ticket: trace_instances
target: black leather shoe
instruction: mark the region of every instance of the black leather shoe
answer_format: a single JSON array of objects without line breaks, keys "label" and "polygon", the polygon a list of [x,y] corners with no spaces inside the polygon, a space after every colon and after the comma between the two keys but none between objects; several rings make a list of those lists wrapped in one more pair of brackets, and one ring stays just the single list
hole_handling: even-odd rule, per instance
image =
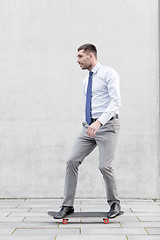
[{"label": "black leather shoe", "polygon": [[109,212],[108,213],[107,217],[110,218],[114,218],[119,215],[121,209],[120,204],[119,204],[115,202],[115,203],[112,204]]},{"label": "black leather shoe", "polygon": [[54,219],[61,219],[68,215],[73,213],[74,212],[74,208],[72,207],[64,206],[63,205],[61,209],[54,217]]}]

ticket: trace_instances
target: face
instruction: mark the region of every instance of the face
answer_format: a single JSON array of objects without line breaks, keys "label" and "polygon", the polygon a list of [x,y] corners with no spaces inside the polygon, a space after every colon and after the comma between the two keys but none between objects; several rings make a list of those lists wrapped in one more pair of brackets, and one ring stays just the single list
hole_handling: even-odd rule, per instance
[{"label": "face", "polygon": [[89,71],[92,67],[92,58],[91,53],[87,53],[83,50],[79,50],[81,51],[78,51],[77,58],[77,62],[80,66],[82,70],[88,69]]}]

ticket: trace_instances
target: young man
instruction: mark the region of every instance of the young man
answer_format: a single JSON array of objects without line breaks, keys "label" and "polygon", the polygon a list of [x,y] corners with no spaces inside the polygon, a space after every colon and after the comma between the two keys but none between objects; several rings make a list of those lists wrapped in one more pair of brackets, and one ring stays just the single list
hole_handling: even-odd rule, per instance
[{"label": "young man", "polygon": [[114,218],[119,214],[121,208],[120,206],[120,202],[117,195],[117,191],[114,174],[112,166],[112,162],[114,158],[115,150],[119,129],[118,109],[120,105],[119,75],[111,68],[100,65],[97,60],[97,50],[95,46],[91,44],[84,44],[78,48],[77,61],[82,70],[88,69],[89,73],[89,77],[85,78],[83,84],[86,101],[85,106],[85,120],[83,123],[82,131],[76,140],[70,157],[67,163],[66,170],[64,197],[62,207],[55,217],[57,219],[64,218],[65,216],[74,212],[74,208],[73,207],[77,183],[79,165],[83,162],[84,158],[91,153],[94,148],[98,145],[99,151],[99,167],[104,179],[106,189],[107,201],[110,206],[110,210],[107,217]]}]

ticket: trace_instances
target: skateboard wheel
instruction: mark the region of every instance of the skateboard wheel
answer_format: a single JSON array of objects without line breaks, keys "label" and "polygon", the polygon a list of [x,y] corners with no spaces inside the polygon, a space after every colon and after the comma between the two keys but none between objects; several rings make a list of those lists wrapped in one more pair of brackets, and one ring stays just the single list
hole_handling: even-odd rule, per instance
[{"label": "skateboard wheel", "polygon": [[68,219],[63,219],[62,223],[63,221],[63,224],[67,224],[68,223]]},{"label": "skateboard wheel", "polygon": [[109,223],[109,219],[103,219],[105,224],[108,224]]}]

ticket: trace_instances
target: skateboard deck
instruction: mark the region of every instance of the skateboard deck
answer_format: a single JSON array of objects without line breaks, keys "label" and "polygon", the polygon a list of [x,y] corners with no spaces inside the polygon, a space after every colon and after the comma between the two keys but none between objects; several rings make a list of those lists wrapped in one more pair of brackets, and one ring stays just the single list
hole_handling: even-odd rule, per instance
[{"label": "skateboard deck", "polygon": [[[105,224],[108,224],[110,219],[114,219],[113,218],[109,218],[107,217],[108,213],[109,212],[75,212],[73,213],[68,215],[64,218],[62,218],[62,222],[63,224],[67,224],[69,219],[87,219],[102,218]],[[54,216],[58,213],[54,211],[49,211],[48,214],[50,216],[54,218]],[[119,215],[115,217],[115,218],[124,214],[124,212],[122,211],[120,211]],[[58,219],[57,219],[55,220],[60,220]]]}]

